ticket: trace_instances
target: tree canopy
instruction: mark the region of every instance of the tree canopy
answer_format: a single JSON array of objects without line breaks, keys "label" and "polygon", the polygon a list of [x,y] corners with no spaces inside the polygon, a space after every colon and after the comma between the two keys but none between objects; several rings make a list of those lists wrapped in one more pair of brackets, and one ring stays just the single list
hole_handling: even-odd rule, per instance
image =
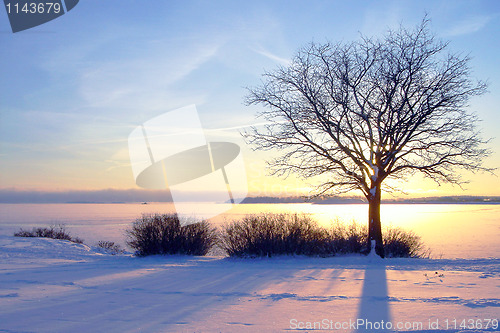
[{"label": "tree canopy", "polygon": [[271,124],[245,134],[246,138],[259,149],[276,149],[283,153],[270,162],[273,171],[281,176],[293,171],[306,178],[327,174],[330,179],[318,186],[318,194],[333,190],[338,193],[359,189],[368,197],[373,179],[400,178],[419,171],[435,181],[460,184],[464,181],[456,169],[463,168],[473,171],[489,170],[481,165],[482,158],[489,154],[476,127],[478,117],[467,109],[469,98],[486,92],[486,82],[471,79],[470,57],[447,52],[448,43],[437,40],[428,30],[428,22],[424,21],[416,30],[389,31],[382,39],[366,38],[351,43],[323,44],[312,43],[298,52],[290,65],[265,73],[262,85],[251,89],[246,101],[250,104],[262,104],[268,108],[259,115]]}]

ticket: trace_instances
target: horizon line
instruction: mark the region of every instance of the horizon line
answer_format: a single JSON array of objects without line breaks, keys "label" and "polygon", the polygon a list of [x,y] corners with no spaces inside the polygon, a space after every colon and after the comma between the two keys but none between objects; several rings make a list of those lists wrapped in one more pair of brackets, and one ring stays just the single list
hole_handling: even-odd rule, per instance
[{"label": "horizon line", "polygon": [[[88,190],[24,190],[12,189],[0,189],[0,202],[5,204],[12,203],[127,203],[156,202],[169,203],[173,202],[169,189],[158,190],[140,189],[110,189]],[[279,195],[251,193],[243,199],[243,204],[254,203],[316,203],[331,204],[364,203],[364,197],[357,195],[330,195],[307,199],[308,195]],[[383,199],[381,203],[429,203],[433,202],[440,203],[446,202],[457,203],[475,202],[486,203],[500,202],[500,195],[435,195],[431,196],[412,196],[390,197]],[[186,193],[183,202],[211,202],[207,199],[213,191]]]}]

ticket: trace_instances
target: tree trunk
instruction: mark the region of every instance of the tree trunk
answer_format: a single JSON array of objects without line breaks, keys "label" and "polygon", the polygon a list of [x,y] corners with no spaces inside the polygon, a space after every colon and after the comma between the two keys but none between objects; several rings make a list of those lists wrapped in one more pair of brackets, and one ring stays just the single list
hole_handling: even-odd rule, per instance
[{"label": "tree trunk", "polygon": [[376,254],[383,258],[385,257],[383,242],[382,237],[381,225],[380,216],[381,192],[381,188],[380,184],[376,184],[372,189],[368,198],[369,206],[369,219],[368,224],[369,228],[368,241],[368,253],[371,253],[373,241],[375,241],[375,250]]}]

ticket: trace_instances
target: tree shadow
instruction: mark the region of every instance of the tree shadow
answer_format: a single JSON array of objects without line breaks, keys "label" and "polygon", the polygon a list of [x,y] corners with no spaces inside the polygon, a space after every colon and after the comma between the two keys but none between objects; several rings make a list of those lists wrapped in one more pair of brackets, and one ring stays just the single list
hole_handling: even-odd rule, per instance
[{"label": "tree shadow", "polygon": [[356,332],[370,332],[374,331],[381,332],[387,332],[392,330],[385,329],[386,323],[391,321],[391,317],[387,284],[386,268],[385,264],[380,263],[376,265],[368,265],[365,270],[364,282],[357,317],[358,323],[363,323],[363,325],[358,325]]}]

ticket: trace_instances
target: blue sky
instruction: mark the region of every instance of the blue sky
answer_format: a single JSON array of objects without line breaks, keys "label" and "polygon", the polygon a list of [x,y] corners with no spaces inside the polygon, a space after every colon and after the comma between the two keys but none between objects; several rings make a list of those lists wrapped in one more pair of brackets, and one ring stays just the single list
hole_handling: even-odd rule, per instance
[{"label": "blue sky", "polygon": [[[0,189],[45,190],[127,189],[136,188],[128,159],[127,138],[132,129],[147,120],[170,110],[192,104],[197,105],[201,121],[206,129],[233,128],[256,123],[255,114],[258,108],[243,106],[244,87],[258,84],[263,71],[287,63],[297,49],[311,41],[348,41],[359,38],[360,33],[369,36],[379,34],[402,23],[408,27],[418,24],[426,12],[432,21],[431,27],[439,37],[451,41],[450,50],[471,53],[475,77],[489,80],[489,93],[471,101],[471,107],[483,121],[481,125],[485,137],[498,136],[500,93],[500,1],[163,1],[141,0],[82,0],[71,12],[43,25],[15,34],[11,32],[5,10],[0,11]],[[444,186],[437,190],[430,184],[423,186],[418,178],[410,185],[418,194],[477,194],[500,195],[500,182],[498,177],[486,175],[466,175],[473,181],[466,193]],[[274,188],[301,189],[306,186],[295,180],[271,180],[265,176],[264,154],[244,149],[251,191],[258,192],[265,184],[274,182]],[[487,166],[500,167],[500,138],[494,138],[489,145],[496,152],[487,162]],[[275,194],[271,187],[260,191]],[[227,136],[237,136],[233,131]]]}]

